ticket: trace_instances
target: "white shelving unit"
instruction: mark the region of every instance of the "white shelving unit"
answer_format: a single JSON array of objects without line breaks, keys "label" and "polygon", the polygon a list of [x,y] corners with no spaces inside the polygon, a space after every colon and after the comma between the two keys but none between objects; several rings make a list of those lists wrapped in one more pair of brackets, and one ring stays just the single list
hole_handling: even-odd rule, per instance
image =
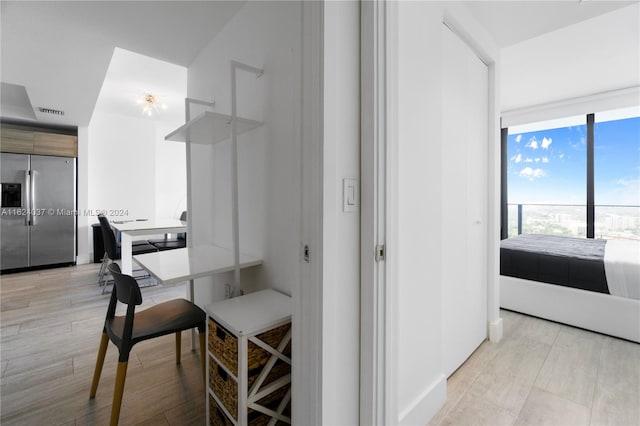
[{"label": "white shelving unit", "polygon": [[205,307],[208,316],[207,327],[207,421],[209,425],[231,425],[244,426],[252,424],[270,425],[291,424],[291,298],[270,289],[214,303]]},{"label": "white shelving unit", "polygon": [[[241,260],[240,249],[240,232],[238,214],[238,135],[254,129],[262,125],[259,121],[238,117],[236,112],[237,98],[237,74],[238,70],[255,74],[256,78],[262,76],[263,70],[235,61],[231,61],[231,115],[221,114],[217,112],[207,111],[191,119],[191,104],[196,104],[213,107],[215,103],[189,98],[185,99],[185,124],[165,136],[165,140],[185,143],[187,167],[187,235],[193,235],[193,189],[191,171],[191,144],[212,145],[231,139],[231,181],[232,211],[231,218],[232,222],[233,244],[232,250],[234,267],[234,293],[239,293]],[[189,279],[189,292],[192,302],[194,299],[194,279]],[[191,349],[195,350],[196,344],[195,330],[191,332]],[[191,237],[186,239],[188,248],[193,248],[193,238]]]},{"label": "white shelving unit", "polygon": [[[240,279],[239,219],[238,208],[238,161],[237,136],[263,125],[259,121],[238,117],[236,112],[237,100],[237,74],[239,70],[254,74],[258,78],[262,76],[264,70],[235,61],[231,61],[231,115],[207,111],[192,119],[190,117],[190,107],[192,103],[213,107],[216,103],[187,98],[185,102],[185,124],[166,136],[164,140],[182,142],[186,143],[187,175],[187,233],[193,235],[192,204],[193,199],[191,177],[191,144],[212,145],[229,139],[232,145],[231,154],[232,217],[233,251],[235,265],[234,270],[234,291],[239,291]],[[188,246],[192,248],[193,238],[188,238]],[[193,293],[193,280],[190,284],[191,295]]]}]

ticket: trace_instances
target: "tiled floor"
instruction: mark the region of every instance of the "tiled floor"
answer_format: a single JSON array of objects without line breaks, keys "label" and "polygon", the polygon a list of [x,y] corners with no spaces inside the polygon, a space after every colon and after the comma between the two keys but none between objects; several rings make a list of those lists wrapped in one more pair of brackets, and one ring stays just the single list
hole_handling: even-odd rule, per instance
[{"label": "tiled floor", "polygon": [[[640,345],[503,310],[504,338],[498,345],[486,341],[448,381],[448,401],[430,425],[640,425]],[[77,267],[0,276],[0,344],[1,376],[0,425],[95,425],[108,423],[115,375],[116,353],[112,345],[109,349],[96,399],[90,401],[88,396],[108,295],[101,295],[96,283],[98,265],[85,265]],[[136,345],[130,360],[120,425],[204,425],[204,394],[198,352],[183,350],[181,366],[175,365],[173,336],[168,336]],[[148,288],[143,290],[144,306],[185,295],[185,286]],[[183,346],[188,347],[188,333],[183,333]]]},{"label": "tiled floor", "polygon": [[447,403],[429,424],[434,425],[640,425],[640,344],[635,343],[503,310],[504,338],[498,345],[485,341],[471,357],[448,380]]},{"label": "tiled floor", "polygon": [[[89,400],[89,391],[109,295],[102,295],[96,284],[98,264],[27,273],[0,276],[0,348],[2,371],[1,382],[0,425],[101,425],[109,423],[117,359],[117,351],[113,345],[109,346],[96,398]],[[204,390],[198,353],[189,350],[188,333],[183,333],[182,363],[178,367],[175,363],[175,340],[172,335],[139,343],[134,349],[130,358],[120,419],[120,425],[203,425],[205,420]],[[183,285],[171,287],[153,287],[143,289],[143,307],[177,297],[185,297],[186,289]]]}]

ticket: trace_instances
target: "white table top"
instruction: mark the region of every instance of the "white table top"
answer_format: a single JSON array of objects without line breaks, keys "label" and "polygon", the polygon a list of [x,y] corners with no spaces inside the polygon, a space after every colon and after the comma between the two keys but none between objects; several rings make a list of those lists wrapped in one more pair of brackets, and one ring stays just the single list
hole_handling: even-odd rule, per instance
[{"label": "white table top", "polygon": [[[163,284],[174,284],[215,274],[234,270],[235,264],[232,250],[210,245],[162,251],[133,256],[134,261],[141,266]],[[262,259],[240,253],[240,267],[245,268],[262,264]]]},{"label": "white table top", "polygon": [[158,219],[154,220],[146,220],[116,221],[111,221],[111,226],[115,229],[121,232],[138,231],[158,231],[159,234],[164,232],[161,230],[167,229],[182,228],[186,229],[187,225],[187,222],[176,219]]},{"label": "white table top", "polygon": [[224,300],[204,306],[207,313],[231,332],[237,335],[250,335],[270,329],[291,319],[291,297],[271,289],[267,289],[242,296]]}]

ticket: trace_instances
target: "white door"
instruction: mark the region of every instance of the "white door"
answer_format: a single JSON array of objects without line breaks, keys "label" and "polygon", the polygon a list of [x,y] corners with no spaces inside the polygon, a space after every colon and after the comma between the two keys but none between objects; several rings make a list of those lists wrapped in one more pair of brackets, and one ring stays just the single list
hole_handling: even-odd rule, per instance
[{"label": "white door", "polygon": [[445,190],[443,198],[443,278],[444,314],[443,353],[445,375],[451,375],[485,339],[487,334],[487,255],[486,251],[487,227],[487,210],[488,100],[488,69],[468,45],[443,24],[443,182]]}]

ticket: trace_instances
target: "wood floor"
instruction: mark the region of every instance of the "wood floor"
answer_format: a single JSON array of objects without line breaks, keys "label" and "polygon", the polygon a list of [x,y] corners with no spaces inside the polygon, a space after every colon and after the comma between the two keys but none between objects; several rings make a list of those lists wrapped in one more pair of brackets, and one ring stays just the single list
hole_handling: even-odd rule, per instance
[{"label": "wood floor", "polygon": [[[486,341],[448,381],[447,403],[429,425],[640,425],[640,345],[625,341],[510,312],[503,310],[504,338],[498,345]],[[1,363],[0,420],[1,425],[108,425],[117,359],[115,346],[109,347],[96,400],[89,400],[88,395],[108,297],[102,295],[96,285],[98,265],[83,266],[0,276],[0,359]],[[198,352],[189,351],[188,333],[183,333],[182,365],[175,365],[173,336],[142,342],[134,348],[130,359],[120,420],[122,425],[202,425],[205,421],[204,395]],[[184,286],[145,288],[143,307],[187,294]]]},{"label": "wood floor", "polygon": [[[36,272],[0,276],[1,325],[0,336],[1,381],[0,422],[3,426],[16,425],[101,425],[109,423],[117,360],[117,349],[110,344],[95,400],[89,400],[89,391],[109,295],[102,295],[96,284],[98,265],[83,265]],[[190,351],[189,333],[183,333],[182,364],[175,365],[175,340],[172,335],[139,343],[133,350],[130,358],[120,419],[121,425],[203,425],[205,421],[204,393],[198,351]],[[162,301],[187,295],[185,286],[153,287],[143,289],[143,308]]]}]

